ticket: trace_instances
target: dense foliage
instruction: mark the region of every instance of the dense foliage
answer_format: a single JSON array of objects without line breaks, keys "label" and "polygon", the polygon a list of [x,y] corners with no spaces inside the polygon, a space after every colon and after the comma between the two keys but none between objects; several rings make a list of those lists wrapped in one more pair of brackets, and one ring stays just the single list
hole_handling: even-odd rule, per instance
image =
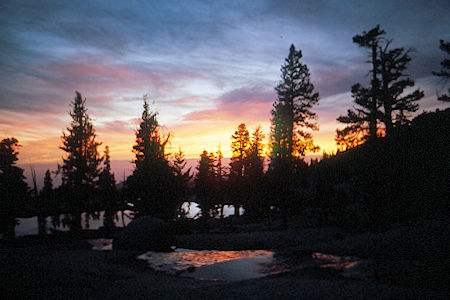
[{"label": "dense foliage", "polygon": [[6,138],[0,141],[0,231],[6,238],[14,238],[15,234],[16,217],[20,216],[23,211],[26,207],[28,195],[28,186],[24,180],[23,170],[15,165],[18,158],[17,148],[20,146],[18,140],[14,138]]}]

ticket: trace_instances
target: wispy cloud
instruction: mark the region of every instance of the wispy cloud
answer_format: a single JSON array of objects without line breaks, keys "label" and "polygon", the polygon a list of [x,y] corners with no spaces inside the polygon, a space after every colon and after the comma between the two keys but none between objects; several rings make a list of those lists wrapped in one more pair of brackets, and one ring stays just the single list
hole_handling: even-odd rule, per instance
[{"label": "wispy cloud", "polygon": [[136,123],[142,112],[142,94],[149,94],[153,109],[158,111],[161,124],[174,135],[173,144],[182,143],[188,155],[196,157],[203,147],[216,148],[219,142],[225,150],[231,134],[240,122],[245,122],[251,127],[261,123],[268,134],[271,107],[276,96],[273,89],[279,81],[280,69],[291,43],[303,52],[303,60],[310,68],[313,82],[322,99],[317,109],[321,131],[315,134],[319,142],[332,148],[336,117],[353,105],[348,91],[355,82],[368,83],[367,53],[352,42],[352,36],[379,24],[388,31],[387,37],[395,39],[392,45],[415,49],[408,72],[427,95],[420,106],[425,110],[443,106],[435,100],[436,90],[443,87],[437,81],[429,80],[431,71],[437,70],[443,57],[438,47],[439,39],[449,39],[450,22],[446,15],[450,8],[450,3],[444,0],[418,1],[283,1],[282,5],[277,1],[156,1],[142,2],[114,1],[114,5],[106,1],[80,2],[5,0],[0,5],[0,135],[15,136],[22,142],[21,158],[35,160],[59,159],[61,153],[58,149],[59,136],[70,121],[67,111],[77,89],[87,100],[88,111],[96,126],[100,141],[111,146],[113,159],[130,159]]},{"label": "wispy cloud", "polygon": [[228,122],[232,121],[237,122],[254,122],[260,120],[265,120],[269,118],[272,104],[275,99],[276,95],[274,91],[259,87],[252,87],[248,88],[240,88],[226,93],[216,99],[217,105],[214,109],[210,109],[193,112],[185,116],[184,120],[189,121],[209,121]]}]

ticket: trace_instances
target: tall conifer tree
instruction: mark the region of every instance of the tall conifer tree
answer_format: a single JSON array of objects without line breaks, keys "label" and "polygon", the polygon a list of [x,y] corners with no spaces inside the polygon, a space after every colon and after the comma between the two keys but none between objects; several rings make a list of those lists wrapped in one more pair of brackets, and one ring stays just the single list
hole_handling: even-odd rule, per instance
[{"label": "tall conifer tree", "polygon": [[224,216],[225,194],[225,182],[226,184],[225,177],[226,173],[225,172],[225,168],[222,161],[223,159],[223,153],[222,153],[220,145],[219,144],[218,150],[216,153],[215,174],[216,180],[216,206],[217,208],[220,212],[220,217],[223,218]]},{"label": "tall conifer tree", "polygon": [[248,150],[250,147],[250,139],[249,132],[246,127],[245,123],[241,123],[238,128],[231,137],[232,141],[231,146],[232,155],[231,162],[231,173],[235,174],[236,176],[243,177],[245,172],[245,161],[247,156]]},{"label": "tall conifer tree", "polygon": [[[344,150],[357,146],[365,141],[375,132],[376,136],[377,128],[377,121],[380,114],[379,110],[380,105],[372,106],[372,101],[371,90],[362,86],[359,83],[352,86],[352,96],[356,105],[354,108],[348,110],[346,115],[341,115],[336,119],[341,123],[346,124],[345,128],[336,130],[336,142],[339,147]],[[372,118],[375,114],[376,118]]]},{"label": "tall conifer tree", "polygon": [[291,45],[288,56],[281,68],[281,81],[275,89],[277,93],[277,99],[273,105],[271,133],[270,140],[271,152],[269,172],[272,200],[273,204],[281,210],[283,226],[287,227],[287,214],[298,212],[298,205],[302,202],[297,193],[300,182],[304,180],[302,171],[305,166],[303,158],[306,153],[312,151],[317,151],[318,147],[314,145],[311,130],[319,130],[316,122],[317,114],[312,111],[312,107],[319,102],[319,94],[314,91],[314,86],[311,82],[309,68],[301,62],[302,52]]},{"label": "tall conifer tree", "polygon": [[265,201],[266,196],[264,189],[264,146],[263,142],[264,136],[259,125],[252,134],[250,141],[250,146],[247,152],[245,178],[246,176],[245,197],[244,205],[245,211],[245,215],[252,221],[256,221],[264,216],[268,207],[267,203]]},{"label": "tall conifer tree", "polygon": [[60,208],[58,204],[53,186],[53,181],[50,170],[47,169],[44,176],[43,188],[42,189],[39,196],[40,203],[44,212],[45,216],[52,216],[52,225],[57,226],[59,219],[59,212]]},{"label": "tall conifer tree", "polygon": [[424,97],[424,92],[418,89],[410,93],[405,94],[405,89],[415,86],[414,81],[403,74],[411,60],[408,51],[402,48],[389,49],[391,41],[386,41],[384,47],[379,49],[379,70],[381,81],[380,101],[383,107],[382,122],[384,123],[386,136],[390,136],[394,127],[409,123],[410,117],[410,113],[417,111],[419,106],[416,102]]},{"label": "tall conifer tree", "polygon": [[352,94],[356,107],[347,111],[347,115],[339,116],[337,120],[342,123],[347,125],[343,130],[337,130],[336,141],[341,148],[346,149],[353,147],[363,142],[368,139],[373,141],[378,135],[378,125],[381,114],[379,109],[381,105],[379,99],[380,89],[381,83],[378,75],[379,71],[379,60],[378,56],[379,46],[383,39],[385,32],[379,25],[366,32],[365,30],[362,34],[353,36],[353,42],[364,48],[369,50],[369,62],[371,65],[371,86],[367,89],[359,83],[352,86]]},{"label": "tall conifer tree", "polygon": [[272,115],[271,142],[271,168],[276,168],[279,162],[292,169],[295,165],[295,160],[304,156],[306,152],[318,150],[318,147],[313,144],[313,139],[310,130],[318,130],[315,120],[318,116],[311,109],[319,100],[319,94],[314,91],[314,86],[311,82],[309,68],[301,62],[302,54],[301,50],[296,50],[294,45],[291,45],[289,54],[281,68],[281,81],[275,89],[277,93],[277,99],[273,105]]},{"label": "tall conifer tree", "polygon": [[[431,72],[435,75],[442,78],[446,84],[448,83],[450,76],[450,41],[448,41],[440,40],[440,49],[449,56],[449,57],[442,60],[441,65],[441,71],[437,72]],[[449,87],[447,93],[444,93],[440,95],[438,95],[438,100],[446,102],[450,102],[450,89]]]},{"label": "tall conifer tree", "polygon": [[178,215],[184,215],[185,213],[181,207],[184,202],[188,200],[189,181],[192,179],[192,175],[190,174],[191,168],[186,169],[187,161],[186,163],[185,155],[180,146],[179,151],[175,153],[173,158],[172,165],[173,170],[175,175],[176,184],[175,189],[177,196],[178,201],[177,208],[181,214]]},{"label": "tall conifer tree", "polygon": [[45,209],[46,209],[44,205],[43,200],[40,196],[37,186],[37,181],[35,169],[32,165],[30,168],[33,185],[32,194],[33,201],[34,205],[33,205],[37,214],[38,222],[38,234],[43,237],[46,233],[46,215]]},{"label": "tall conifer tree", "polygon": [[263,139],[265,137],[259,125],[252,134],[249,147],[246,155],[247,159],[247,163],[246,176],[251,177],[249,178],[260,177],[264,174],[264,148]]},{"label": "tall conifer tree", "polygon": [[214,161],[215,163],[215,157],[214,153],[208,153],[205,149],[201,155],[197,168],[197,173],[194,180],[195,186],[194,188],[197,202],[201,210],[201,217],[210,217],[215,215],[216,193],[216,177]]},{"label": "tall conifer tree", "polygon": [[368,31],[353,37],[353,41],[361,47],[369,49],[369,55],[371,67],[371,84],[369,88],[364,88],[359,82],[352,87],[352,94],[356,107],[347,111],[347,115],[339,116],[337,120],[347,126],[343,130],[337,130],[336,143],[343,148],[351,148],[367,140],[373,140],[381,134],[379,123],[384,124],[385,135],[389,136],[395,126],[403,125],[409,121],[408,113],[415,112],[418,108],[416,101],[420,100],[424,94],[418,89],[411,93],[404,95],[404,89],[414,86],[414,81],[409,78],[405,77],[403,73],[411,59],[408,52],[403,48],[389,49],[391,41],[384,39],[385,32],[379,25]]},{"label": "tall conifer tree", "polygon": [[235,210],[235,215],[239,217],[240,207],[245,200],[244,189],[246,182],[246,177],[245,177],[247,166],[247,158],[248,152],[250,148],[250,136],[245,124],[241,123],[238,128],[231,137],[232,141],[231,145],[232,157],[230,163],[230,172],[229,176],[228,183],[230,189],[231,199],[233,203]]},{"label": "tall conifer tree", "polygon": [[20,146],[18,140],[14,138],[6,138],[0,141],[0,232],[3,233],[5,238],[13,239],[15,236],[15,227],[18,223],[16,219],[24,210],[29,195],[27,183],[24,180],[23,169],[16,166],[16,162],[18,159],[18,153],[17,148]]},{"label": "tall conifer tree", "polygon": [[144,95],[144,109],[139,127],[136,133],[136,144],[132,147],[136,157],[135,162],[135,169],[132,175],[128,177],[126,185],[133,204],[135,216],[149,215],[167,220],[175,218],[177,203],[176,182],[174,174],[167,158],[168,154],[164,151],[170,137],[171,136],[163,137],[160,131],[160,126],[157,120],[157,113],[149,110],[148,97]]},{"label": "tall conifer tree", "polygon": [[104,156],[103,167],[101,172],[99,176],[99,188],[101,205],[104,209],[103,224],[106,230],[110,232],[113,231],[115,226],[114,221],[118,207],[117,202],[117,196],[115,176],[112,172],[111,167],[111,163],[109,146],[105,146]]},{"label": "tall conifer tree", "polygon": [[81,222],[81,216],[83,212],[93,213],[93,208],[92,204],[95,198],[94,192],[98,180],[99,168],[102,159],[98,151],[98,147],[101,143],[97,142],[94,127],[86,109],[85,102],[79,92],[76,92],[76,96],[72,104],[72,109],[69,113],[72,119],[70,126],[66,128],[67,132],[64,132],[61,138],[62,144],[60,148],[67,154],[63,159],[63,164],[58,167],[62,175],[62,187],[66,194],[67,206],[71,216],[71,222],[70,226],[72,231],[81,231],[82,227]]}]

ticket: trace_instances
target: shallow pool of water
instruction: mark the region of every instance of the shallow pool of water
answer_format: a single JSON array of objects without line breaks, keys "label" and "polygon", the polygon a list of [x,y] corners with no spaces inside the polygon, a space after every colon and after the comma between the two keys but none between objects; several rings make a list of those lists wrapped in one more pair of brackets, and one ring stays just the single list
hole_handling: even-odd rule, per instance
[{"label": "shallow pool of water", "polygon": [[95,250],[112,250],[112,245],[113,239],[99,238],[101,239],[91,239],[87,240],[88,243],[92,245],[92,249]]},{"label": "shallow pool of water", "polygon": [[152,269],[165,272],[170,274],[208,280],[215,280],[236,281],[262,277],[271,274],[275,272],[272,267],[274,260],[274,254],[272,251],[260,250],[228,251],[205,250],[201,251],[186,249],[177,249],[173,252],[167,253],[155,252],[151,251],[137,257],[146,261]]},{"label": "shallow pool of water", "polygon": [[349,256],[340,256],[325,254],[316,252],[312,254],[312,258],[316,265],[323,269],[333,269],[339,272],[340,275],[347,278],[362,279],[366,279],[372,276],[373,274],[372,262],[368,260],[364,260],[357,257]]},{"label": "shallow pool of water", "polygon": [[[172,252],[158,252],[150,251],[138,256],[137,259],[146,261],[150,268],[173,275],[205,280],[226,281],[237,281],[257,278],[297,270],[323,270],[330,269],[335,270],[338,275],[349,278],[360,279],[367,279],[373,275],[372,262],[367,260],[363,260],[357,257],[332,255],[316,252],[309,255],[294,252],[289,254],[277,255],[272,251],[264,250],[223,251],[213,250],[195,250],[179,248]],[[93,239],[87,241],[92,245],[94,250],[112,250],[112,239]]]}]

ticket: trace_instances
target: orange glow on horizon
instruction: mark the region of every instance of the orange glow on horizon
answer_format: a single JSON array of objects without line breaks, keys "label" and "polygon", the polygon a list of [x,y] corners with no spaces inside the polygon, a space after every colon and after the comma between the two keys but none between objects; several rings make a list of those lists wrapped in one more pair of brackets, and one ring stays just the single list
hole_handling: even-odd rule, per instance
[{"label": "orange glow on horizon", "polygon": [[[200,122],[182,126],[175,126],[173,130],[170,130],[171,136],[170,144],[167,148],[167,153],[176,153],[180,146],[187,159],[197,159],[204,150],[215,153],[218,152],[219,146],[225,159],[231,157],[231,152],[230,148],[231,140],[231,136],[237,128],[238,123],[227,122],[222,124],[216,123],[206,124],[206,122]],[[19,164],[60,162],[65,153],[58,148],[61,144],[60,133],[55,132],[46,132],[46,136],[52,134],[53,137],[44,137],[40,139],[32,139],[28,137],[12,134],[6,135],[16,137],[22,146],[19,149]],[[100,155],[107,144],[110,148],[112,160],[127,160],[131,161],[135,158],[132,152],[132,147],[135,141],[135,132],[126,133],[122,132],[118,133],[97,131],[97,140],[103,143],[99,148]],[[309,154],[320,155],[325,151],[328,153],[335,152],[337,148],[334,141],[334,132],[319,132],[314,133],[314,140],[321,148],[319,152]],[[250,132],[253,132],[258,125],[261,124],[266,137],[264,153],[268,153],[268,137],[270,133],[270,125],[267,121],[266,123],[257,123],[246,125]]]}]

